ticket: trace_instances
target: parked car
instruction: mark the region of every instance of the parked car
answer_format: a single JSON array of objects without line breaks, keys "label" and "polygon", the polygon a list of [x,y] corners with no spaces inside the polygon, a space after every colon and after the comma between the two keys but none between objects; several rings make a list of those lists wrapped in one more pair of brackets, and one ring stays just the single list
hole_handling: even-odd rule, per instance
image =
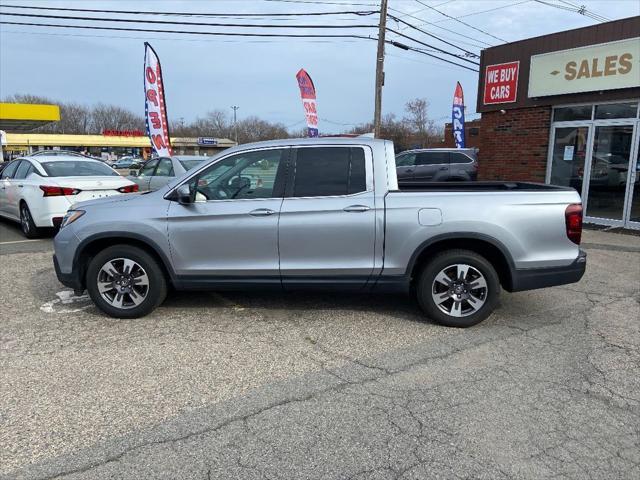
[{"label": "parked car", "polygon": [[0,216],[20,222],[23,233],[28,238],[34,238],[42,233],[42,229],[59,226],[67,210],[76,202],[137,191],[138,186],[120,175],[102,162],[74,156],[51,156],[39,155],[17,159],[9,163],[0,174]]},{"label": "parked car", "polygon": [[139,169],[143,163],[142,159],[131,157],[123,157],[111,165],[115,169]]},{"label": "parked car", "polygon": [[449,148],[436,148],[432,149],[420,149],[404,151],[396,156],[396,168],[399,183],[416,183],[450,181],[473,181],[477,180],[478,167],[476,150],[472,148],[461,149]]},{"label": "parked car", "polygon": [[56,150],[51,149],[47,150],[40,150],[32,153],[28,155],[30,157],[49,156],[62,156],[66,157],[70,156],[86,158],[86,156],[78,152],[67,150]]},{"label": "parked car", "polygon": [[183,174],[199,165],[211,157],[199,156],[173,156],[153,159],[148,161],[140,168],[139,172],[131,172],[129,179],[139,185],[141,191],[154,190],[164,186],[172,180],[183,175]]},{"label": "parked car", "polygon": [[389,140],[318,138],[274,141],[243,145],[227,150],[153,193],[83,202],[69,210],[54,241],[57,279],[80,295],[86,288],[92,300],[106,314],[124,319],[146,315],[162,303],[171,285],[174,289],[327,288],[342,290],[414,292],[427,316],[445,325],[467,327],[483,320],[497,307],[500,288],[517,291],[577,282],[585,271],[586,257],[579,247],[582,223],[580,196],[571,188],[539,184],[487,182],[450,183],[398,186],[393,145]]}]

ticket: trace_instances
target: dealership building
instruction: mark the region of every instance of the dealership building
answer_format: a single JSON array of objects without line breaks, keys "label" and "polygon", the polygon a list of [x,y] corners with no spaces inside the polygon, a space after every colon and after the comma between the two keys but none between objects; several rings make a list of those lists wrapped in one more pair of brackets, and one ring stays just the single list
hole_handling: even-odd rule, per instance
[{"label": "dealership building", "polygon": [[480,132],[479,177],[484,180],[517,180],[534,181],[574,187],[581,193],[585,207],[586,222],[640,229],[640,16],[624,19],[501,45],[484,50],[481,54],[477,112],[481,113]]}]

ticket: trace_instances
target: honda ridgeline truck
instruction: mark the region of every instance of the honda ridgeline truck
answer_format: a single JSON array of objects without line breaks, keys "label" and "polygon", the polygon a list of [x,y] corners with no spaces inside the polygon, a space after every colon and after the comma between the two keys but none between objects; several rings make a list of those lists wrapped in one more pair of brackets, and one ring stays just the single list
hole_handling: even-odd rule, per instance
[{"label": "honda ridgeline truck", "polygon": [[85,289],[100,310],[113,317],[130,318],[147,315],[162,303],[170,286],[177,290],[207,289],[220,290],[274,287],[278,289],[323,288],[369,292],[395,291],[414,294],[426,316],[446,326],[467,327],[484,320],[495,309],[501,288],[512,292],[578,282],[585,272],[586,256],[579,248],[582,225],[581,199],[574,189],[539,184],[510,182],[459,182],[414,184],[398,187],[393,142],[362,137],[358,138],[291,139],[250,144],[228,149],[157,191],[82,202],[70,208],[55,239],[54,265],[59,280],[80,295]]}]

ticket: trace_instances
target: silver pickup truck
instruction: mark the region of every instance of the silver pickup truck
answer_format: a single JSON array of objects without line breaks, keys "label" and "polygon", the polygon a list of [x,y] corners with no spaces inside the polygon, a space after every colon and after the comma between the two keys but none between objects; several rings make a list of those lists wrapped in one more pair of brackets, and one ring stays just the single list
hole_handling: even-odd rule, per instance
[{"label": "silver pickup truck", "polygon": [[106,314],[123,319],[147,315],[164,301],[169,285],[178,290],[195,289],[225,290],[274,287],[278,289],[321,288],[375,292],[388,291],[412,293],[428,317],[447,326],[468,327],[485,319],[496,306],[501,287],[511,292],[577,282],[585,272],[586,256],[579,248],[582,225],[581,197],[573,189],[538,184],[485,182],[398,185],[393,143],[366,138],[291,139],[244,145],[227,150],[155,192],[134,194],[80,203],[69,210],[55,239],[54,264],[59,281],[81,294],[86,288],[93,301]]}]

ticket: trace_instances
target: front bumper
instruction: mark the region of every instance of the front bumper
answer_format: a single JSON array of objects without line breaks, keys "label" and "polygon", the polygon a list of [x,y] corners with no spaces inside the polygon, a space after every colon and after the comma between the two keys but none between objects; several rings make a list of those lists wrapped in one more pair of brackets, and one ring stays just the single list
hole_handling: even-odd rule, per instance
[{"label": "front bumper", "polygon": [[80,294],[84,291],[84,287],[81,279],[76,269],[69,273],[62,273],[57,259],[56,255],[53,255],[53,262],[56,275],[59,281],[65,286],[73,289],[75,293]]},{"label": "front bumper", "polygon": [[526,269],[516,269],[512,271],[512,283],[510,291],[515,292],[542,288],[573,283],[577,282],[583,277],[586,267],[586,252],[580,250],[579,255],[573,263],[567,266],[561,267]]}]

